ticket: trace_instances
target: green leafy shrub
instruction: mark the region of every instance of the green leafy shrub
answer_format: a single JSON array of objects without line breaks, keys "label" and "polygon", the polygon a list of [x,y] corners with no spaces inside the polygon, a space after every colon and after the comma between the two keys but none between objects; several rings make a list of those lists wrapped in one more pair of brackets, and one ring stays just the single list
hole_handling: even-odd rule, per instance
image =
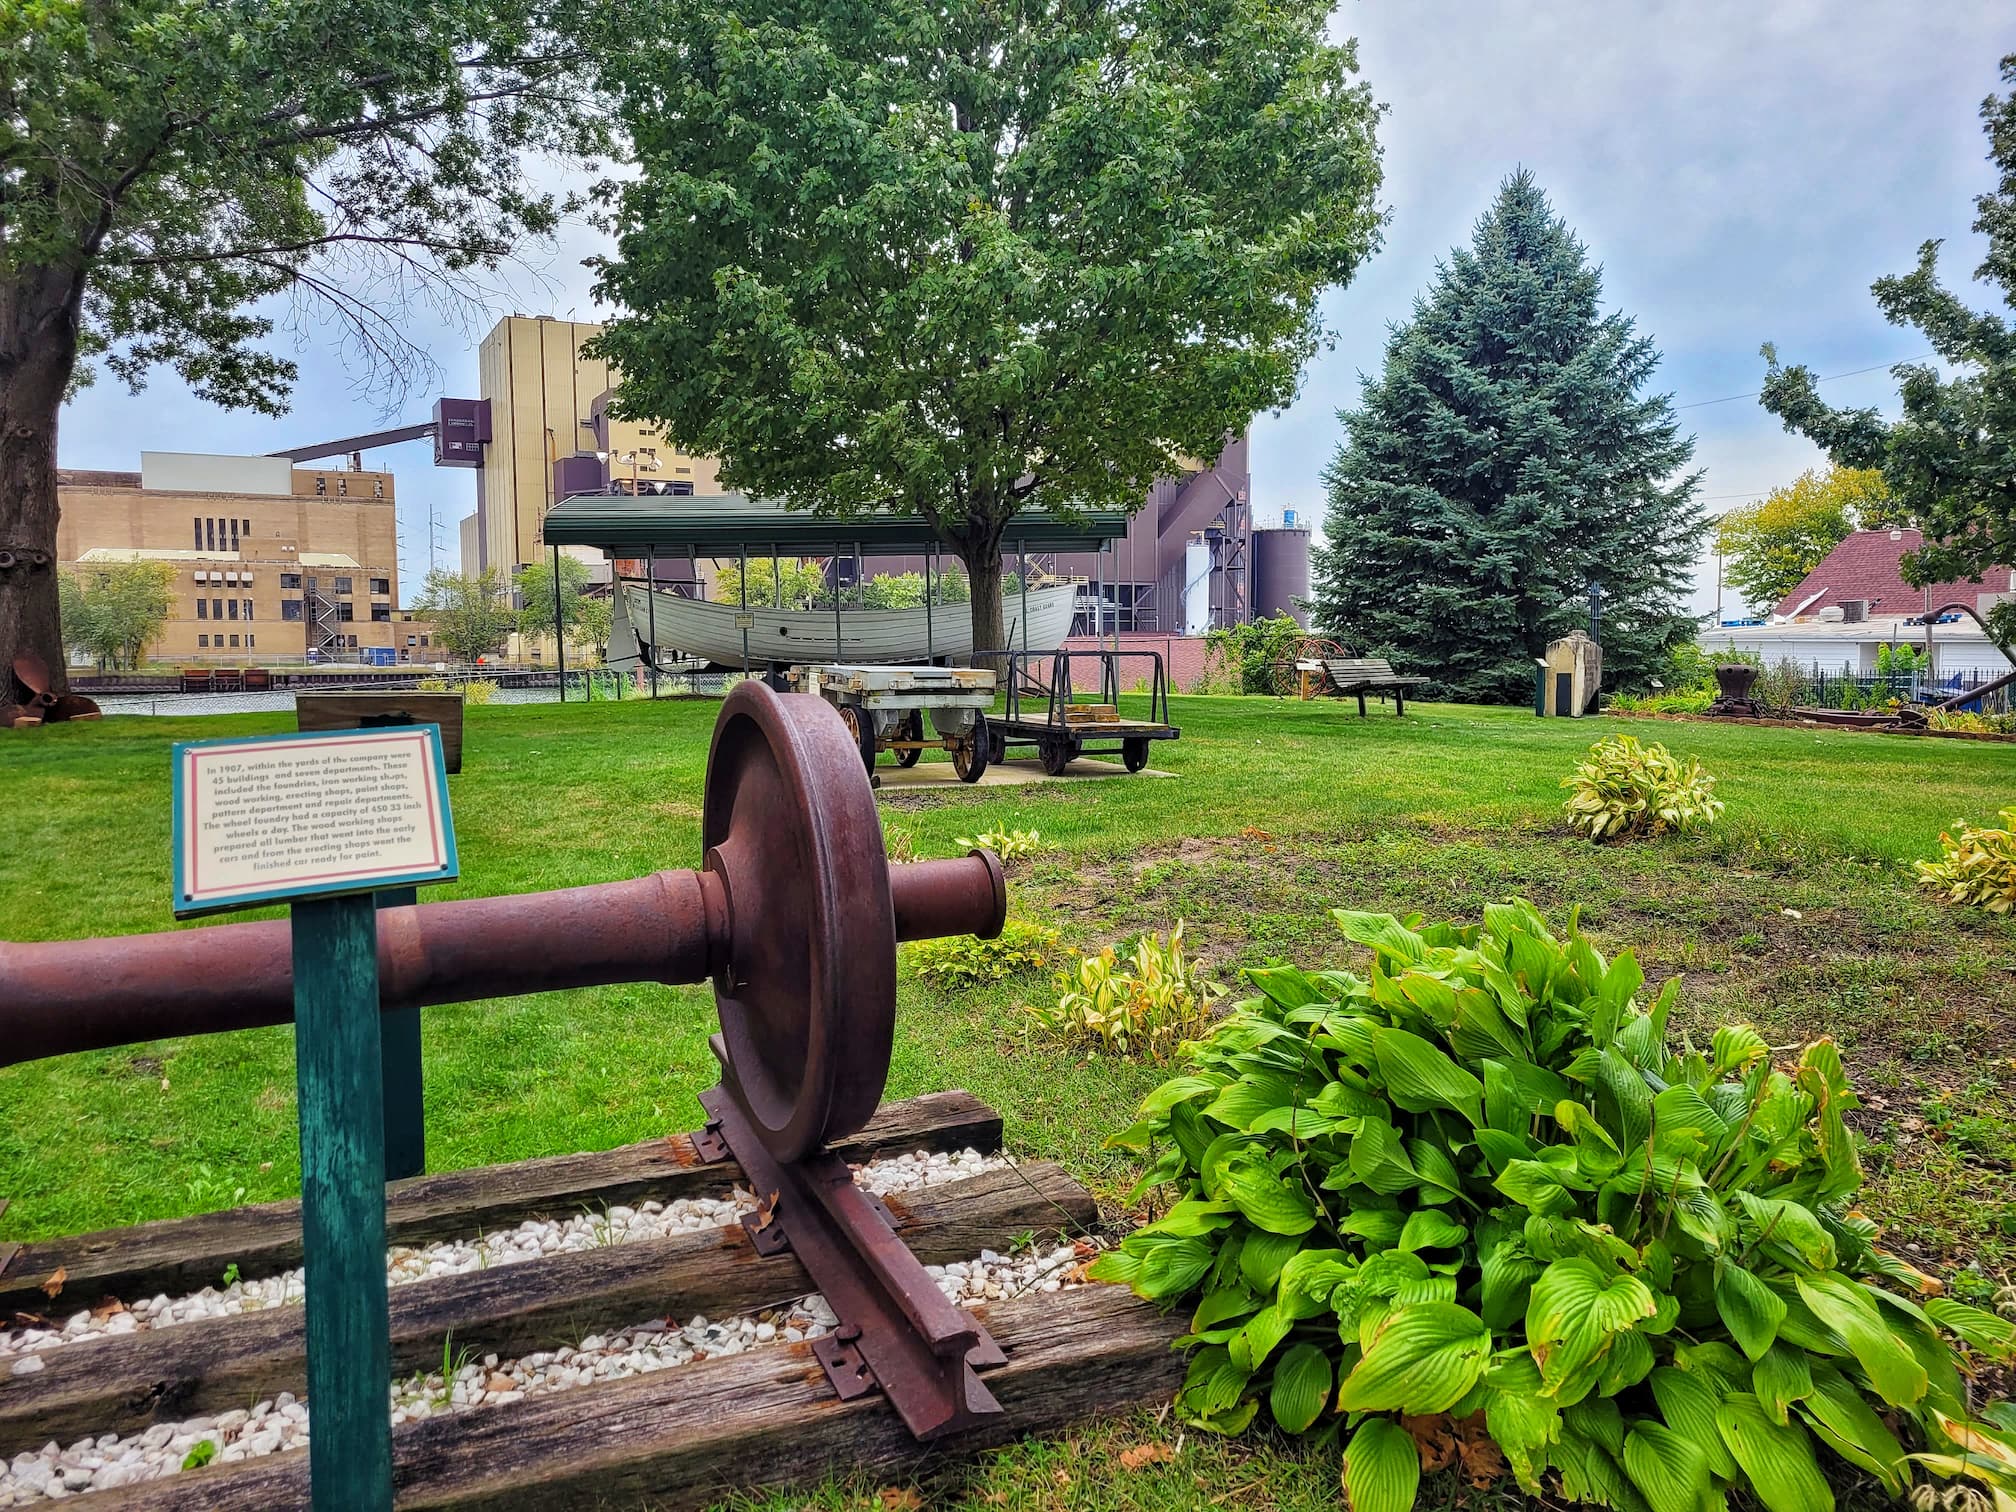
[{"label": "green leafy shrub", "polygon": [[1994,914],[2008,914],[2016,900],[2016,832],[2016,807],[2000,810],[2006,828],[1978,828],[1957,819],[1958,839],[1943,831],[1939,838],[1943,853],[1937,860],[1919,860],[1913,864],[1922,885],[1944,891],[1949,902],[1979,908]]},{"label": "green leafy shrub", "polygon": [[1056,963],[1060,935],[1055,929],[1010,919],[997,939],[984,940],[968,935],[916,941],[905,946],[913,973],[920,979],[955,989],[996,983],[1045,969]]},{"label": "green leafy shrub", "polygon": [[1811,682],[1806,672],[1791,657],[1779,657],[1766,664],[1752,687],[1752,696],[1769,714],[1782,717],[1789,714],[1812,696]]},{"label": "green leafy shrub", "polygon": [[1877,1228],[1851,1207],[1863,1175],[1844,1115],[1858,1105],[1832,1041],[1819,1040],[1782,1068],[1753,1028],[1721,1027],[1707,1048],[1667,1045],[1677,980],[1641,1009],[1642,970],[1630,951],[1607,964],[1570,921],[1558,939],[1528,902],[1488,906],[1480,928],[1338,911],[1344,933],[1374,953],[1367,974],[1274,967],[1246,973],[1259,991],[1186,1052],[1189,1068],[1145,1099],[1140,1122],[1114,1140],[1151,1158],[1139,1191],[1173,1186],[1175,1205],[1091,1269],[1152,1299],[1194,1306],[1180,1412],[1206,1429],[1239,1432],[1265,1407],[1281,1429],[1300,1434],[1346,1414],[1346,1484],[1353,1512],[1407,1512],[1421,1473],[1410,1434],[1489,1432],[1524,1491],[1641,1512],[1708,1512],[1742,1489],[1770,1512],[1832,1512],[1821,1447],[1904,1494],[1921,1473],[1978,1480],[2003,1500],[2016,1486],[2016,1416],[2005,1405],[1977,1418],[1962,1375],[1970,1356],[2016,1358],[2016,1324],[1939,1296],[1940,1283],[1879,1248]]},{"label": "green leafy shrub", "polygon": [[1039,831],[1032,829],[1011,831],[998,823],[994,829],[980,832],[976,835],[955,837],[954,844],[967,852],[978,849],[991,849],[1004,864],[1036,853],[1044,848]]},{"label": "green leafy shrub", "polygon": [[1111,946],[1081,959],[1074,973],[1059,976],[1061,995],[1053,1006],[1032,1006],[1029,1010],[1044,1026],[1060,1033],[1098,1038],[1109,1051],[1160,1058],[1210,1026],[1213,1002],[1225,994],[1225,987],[1205,975],[1184,953],[1181,921],[1165,940],[1158,934],[1143,934],[1124,958]]},{"label": "green leafy shrub", "polygon": [[1718,697],[1713,690],[1690,689],[1679,692],[1613,695],[1606,699],[1605,706],[1610,713],[1703,713]]},{"label": "green leafy shrub", "polygon": [[1307,632],[1291,616],[1284,615],[1213,629],[1206,632],[1206,671],[1198,691],[1251,694],[1285,694],[1293,688],[1277,684],[1283,668],[1291,663]]},{"label": "green leafy shrub", "polygon": [[2016,733],[2016,716],[2008,713],[1987,714],[1958,710],[1949,711],[1934,709],[1927,713],[1929,727],[1935,730],[1975,733]]},{"label": "green leafy shrub", "polygon": [[1643,745],[1630,735],[1611,735],[1596,742],[1573,774],[1560,783],[1572,792],[1564,807],[1573,828],[1588,831],[1591,841],[1708,827],[1721,814],[1724,804],[1711,795],[1715,780],[1703,772],[1697,759],[1683,764],[1661,744]]}]

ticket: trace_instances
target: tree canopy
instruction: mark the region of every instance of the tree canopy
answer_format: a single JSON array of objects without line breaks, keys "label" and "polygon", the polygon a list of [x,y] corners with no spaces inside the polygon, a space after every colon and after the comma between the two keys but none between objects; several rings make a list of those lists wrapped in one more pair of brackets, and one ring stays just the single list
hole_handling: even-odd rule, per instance
[{"label": "tree canopy", "polygon": [[618,186],[616,254],[602,265],[598,294],[620,307],[597,347],[624,372],[618,407],[690,449],[723,458],[722,484],[833,514],[895,505],[924,515],[970,571],[976,644],[1001,645],[1000,548],[1005,524],[1019,508],[1133,508],[1187,457],[1211,458],[1257,412],[1287,403],[1323,337],[1318,294],[1349,279],[1379,240],[1377,107],[1355,75],[1354,47],[1326,41],[1326,0],[1217,0],[1205,6],[886,0],[868,8],[789,0],[638,0],[632,45],[603,67],[641,173]]},{"label": "tree canopy", "polygon": [[[612,604],[610,598],[591,596],[588,591],[593,579],[590,567],[581,560],[563,552],[559,554],[560,609],[569,643],[600,648],[607,644],[612,618]],[[536,639],[551,635],[555,618],[554,572],[549,563],[539,562],[522,567],[514,577],[522,606],[517,615],[517,627],[522,635]]]},{"label": "tree canopy", "polygon": [[436,568],[428,573],[415,606],[432,621],[434,642],[451,650],[459,661],[468,662],[500,651],[517,622],[496,569],[488,566],[476,574],[467,575]]},{"label": "tree canopy", "polygon": [[[1912,272],[1880,279],[1871,287],[1879,308],[1892,324],[1916,328],[1953,375],[1944,379],[1933,365],[1907,362],[1893,370],[1900,383],[1902,416],[1891,422],[1873,407],[1836,408],[1821,400],[1814,375],[1803,365],[1780,367],[1774,346],[1764,345],[1767,371],[1760,402],[1791,430],[1807,435],[1843,467],[1880,469],[1895,506],[1924,531],[1924,546],[1903,560],[1903,576],[1916,585],[1976,577],[1992,565],[2016,563],[2016,331],[2002,314],[1975,311],[1939,281],[1937,240],[1924,242]],[[1973,229],[1987,238],[1989,251],[1975,273],[2016,310],[2016,53],[2001,61],[2001,76],[2011,93],[1987,98],[1980,109],[1999,186],[1977,198]]]},{"label": "tree canopy", "polygon": [[263,344],[274,324],[261,300],[290,294],[335,315],[372,377],[395,376],[427,362],[402,329],[409,303],[451,296],[557,222],[563,203],[531,186],[519,170],[525,152],[596,153],[609,137],[582,89],[582,47],[598,12],[588,0],[18,0],[0,13],[0,369],[0,550],[14,547],[14,565],[0,571],[0,667],[25,647],[60,665],[55,555],[55,440],[59,405],[95,359],[134,388],[165,362],[206,400],[282,413],[296,367]]},{"label": "tree canopy", "polygon": [[1359,408],[1339,414],[1347,433],[1327,473],[1326,545],[1317,553],[1313,614],[1329,632],[1465,699],[1524,699],[1532,693],[1533,663],[1550,640],[1586,623],[1588,585],[1599,581],[1605,593],[1602,634],[1606,675],[1636,676],[1694,628],[1683,602],[1704,525],[1694,500],[1699,475],[1682,473],[1693,453],[1664,395],[1643,395],[1660,357],[1623,313],[1601,311],[1601,274],[1527,171],[1508,178],[1467,247],[1453,250],[1408,321],[1392,330],[1381,374],[1366,381]]},{"label": "tree canopy", "polygon": [[1761,502],[1723,513],[1716,527],[1716,549],[1724,558],[1724,577],[1752,609],[1767,610],[1793,590],[1850,532],[1893,519],[1893,510],[1880,470],[1831,467],[1825,471],[1809,470],[1791,483],[1772,490]]}]

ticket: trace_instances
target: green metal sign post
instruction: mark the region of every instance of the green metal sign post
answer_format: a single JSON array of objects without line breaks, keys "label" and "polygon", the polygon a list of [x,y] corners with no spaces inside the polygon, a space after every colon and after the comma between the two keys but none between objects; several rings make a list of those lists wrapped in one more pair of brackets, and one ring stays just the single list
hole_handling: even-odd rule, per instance
[{"label": "green metal sign post", "polygon": [[306,1305],[311,1487],[315,1512],[388,1512],[392,1506],[391,1443],[387,1391],[390,1370],[385,1255],[385,1138],[374,901],[369,895],[303,900],[292,907],[292,933]]},{"label": "green metal sign post", "polygon": [[173,756],[174,910],[184,918],[282,902],[290,904],[305,1275],[311,1495],[315,1512],[389,1512],[393,1504],[384,1190],[388,1172],[414,1174],[424,1167],[418,1009],[381,1016],[377,953],[377,909],[414,902],[419,883],[452,880],[459,873],[439,728],[431,724],[181,743]]}]

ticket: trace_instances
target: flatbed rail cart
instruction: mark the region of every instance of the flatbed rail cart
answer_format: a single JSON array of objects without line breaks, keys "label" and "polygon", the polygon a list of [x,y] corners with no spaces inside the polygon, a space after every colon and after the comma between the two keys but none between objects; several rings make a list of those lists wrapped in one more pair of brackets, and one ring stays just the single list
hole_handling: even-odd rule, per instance
[{"label": "flatbed rail cart", "polygon": [[987,669],[922,665],[859,665],[839,664],[794,665],[787,675],[792,691],[816,694],[835,707],[853,735],[871,775],[879,752],[892,751],[900,767],[913,767],[926,749],[946,749],[959,779],[968,784],[978,782],[990,762],[990,723],[987,713],[995,702],[996,675]]},{"label": "flatbed rail cart", "polygon": [[[1011,745],[1033,745],[1046,773],[1058,776],[1081,755],[1118,755],[1128,772],[1139,772],[1147,766],[1151,741],[1178,739],[1181,730],[1169,722],[1167,673],[1160,652],[1103,648],[1047,651],[1000,651],[977,653],[975,658],[1002,658],[1008,669],[1005,712],[988,721],[989,760],[1001,763]],[[1152,664],[1148,678],[1149,719],[1124,719],[1118,712],[1122,662]],[[1098,666],[1098,694],[1091,697],[1078,693],[1077,669],[1089,661]]]}]

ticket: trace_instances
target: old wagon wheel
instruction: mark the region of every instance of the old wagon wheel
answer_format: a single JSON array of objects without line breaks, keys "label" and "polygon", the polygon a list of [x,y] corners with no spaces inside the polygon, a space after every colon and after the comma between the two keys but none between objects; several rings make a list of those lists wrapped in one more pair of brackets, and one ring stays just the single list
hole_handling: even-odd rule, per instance
[{"label": "old wagon wheel", "polygon": [[970,784],[977,783],[984,774],[989,764],[990,751],[999,737],[992,736],[985,715],[976,713],[973,728],[953,747],[953,764],[956,774],[962,783]]},{"label": "old wagon wheel", "polygon": [[1137,773],[1144,769],[1148,763],[1150,750],[1150,741],[1144,737],[1127,738],[1122,743],[1122,757],[1125,768],[1129,773]]},{"label": "old wagon wheel", "polygon": [[1039,753],[1044,771],[1050,776],[1061,776],[1082,751],[1082,744],[1076,737],[1064,736],[1045,736],[1039,744]]},{"label": "old wagon wheel", "polygon": [[841,704],[837,708],[844,724],[857,745],[866,768],[872,773],[876,762],[877,744],[873,714],[861,705]]},{"label": "old wagon wheel", "polygon": [[[925,738],[922,711],[912,710],[902,728],[901,738],[920,742]],[[898,767],[907,768],[914,767],[921,758],[922,751],[921,746],[900,749],[895,753]]]},{"label": "old wagon wheel", "polygon": [[1317,636],[1304,636],[1279,655],[1269,666],[1270,691],[1277,697],[1299,697],[1302,692],[1300,663],[1350,656],[1351,652],[1337,641]]}]

